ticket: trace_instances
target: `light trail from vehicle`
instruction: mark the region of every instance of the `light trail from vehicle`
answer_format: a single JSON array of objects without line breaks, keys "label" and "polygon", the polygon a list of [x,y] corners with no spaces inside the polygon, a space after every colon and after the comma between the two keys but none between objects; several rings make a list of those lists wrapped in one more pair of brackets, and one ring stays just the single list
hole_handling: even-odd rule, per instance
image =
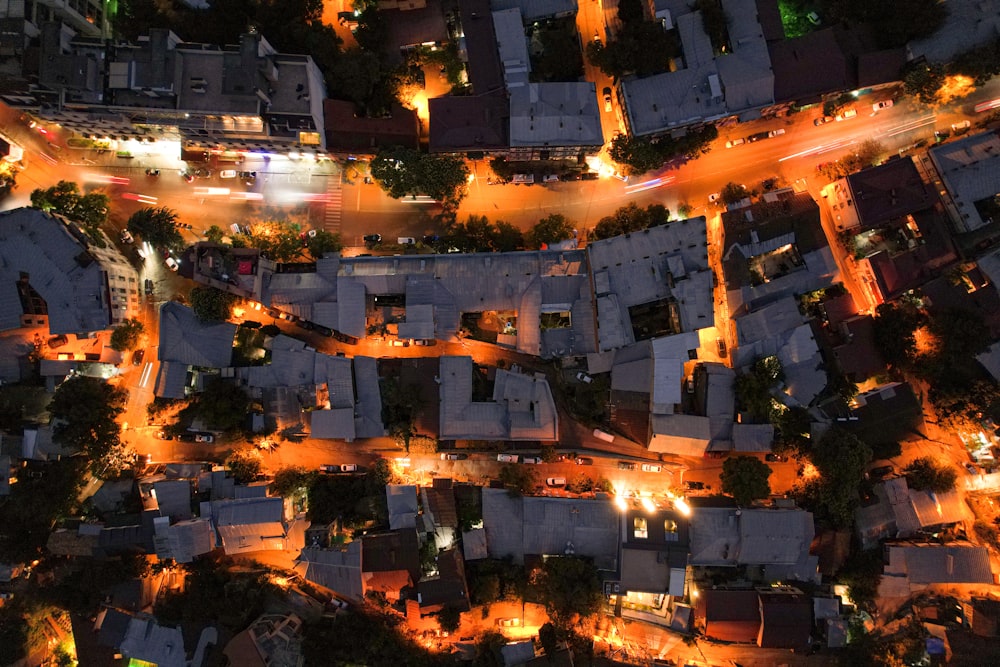
[{"label": "light trail from vehicle", "polygon": [[632,184],[628,184],[624,187],[627,194],[635,194],[654,189],[672,183],[675,179],[674,175],[666,178],[661,177],[652,179],[641,183]]},{"label": "light trail from vehicle", "polygon": [[913,131],[925,126],[934,124],[936,120],[936,116],[933,114],[915,119],[889,129],[893,130],[886,133],[886,136],[895,136],[907,132]]}]

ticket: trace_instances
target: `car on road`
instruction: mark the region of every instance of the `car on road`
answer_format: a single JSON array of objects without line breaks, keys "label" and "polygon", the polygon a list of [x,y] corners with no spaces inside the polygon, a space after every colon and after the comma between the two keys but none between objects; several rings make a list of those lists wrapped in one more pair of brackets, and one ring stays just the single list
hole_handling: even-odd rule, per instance
[{"label": "car on road", "polygon": [[151,279],[147,278],[144,282],[145,293],[147,296],[153,294],[154,290],[154,284]]},{"label": "car on road", "polygon": [[884,100],[877,102],[872,105],[873,112],[877,112],[881,110],[891,108],[893,105],[893,100]]},{"label": "car on road", "polygon": [[833,116],[822,116],[814,120],[814,126],[820,126],[832,122],[835,120]]},{"label": "car on road", "polygon": [[237,177],[237,170],[222,170],[220,173],[220,179],[233,179]]},{"label": "car on road", "polygon": [[786,130],[782,128],[778,129],[772,130],[768,132],[768,138],[772,138],[786,134]]},{"label": "car on road", "polygon": [[121,241],[126,244],[130,244],[134,243],[134,239],[133,235],[128,231],[130,230],[124,229],[121,234]]},{"label": "car on road", "polygon": [[747,141],[743,138],[738,138],[726,142],[726,148],[730,148],[742,145]]},{"label": "car on road", "polygon": [[703,490],[706,488],[704,483],[699,481],[686,481],[685,484],[686,489],[691,490]]},{"label": "car on road", "polygon": [[467,454],[461,453],[455,453],[443,452],[439,455],[441,460],[449,460],[451,461],[464,460],[468,458]]},{"label": "car on road", "polygon": [[541,457],[537,456],[523,456],[522,459],[522,463],[527,464],[541,464],[543,461]]},{"label": "car on road", "polygon": [[727,357],[727,348],[726,343],[724,339],[720,337],[716,341],[718,356],[723,357]]},{"label": "car on road", "polygon": [[504,454],[502,453],[497,455],[497,461],[503,463],[516,463],[518,460],[518,456],[511,454]]},{"label": "car on road", "polygon": [[969,130],[971,126],[971,122],[969,120],[965,120],[960,122],[951,124],[951,128],[953,132],[957,135],[962,134]]},{"label": "car on road", "polygon": [[858,113],[856,109],[851,108],[843,111],[835,116],[835,121],[842,121],[856,117]]},{"label": "car on road", "polygon": [[373,245],[381,243],[382,239],[381,234],[371,234],[363,236],[363,239],[366,244],[371,244]]},{"label": "car on road", "polygon": [[882,465],[871,468],[865,475],[865,479],[876,480],[883,479],[894,472],[894,466],[890,465]]},{"label": "car on road", "polygon": [[576,375],[576,379],[581,382],[589,384],[593,382],[593,378],[587,374],[583,372],[578,372]]},{"label": "car on road", "polygon": [[182,433],[177,435],[176,439],[181,442],[195,442],[195,435],[191,433]]},{"label": "car on road", "polygon": [[214,435],[210,434],[195,434],[195,442],[202,443],[213,443],[215,440]]},{"label": "car on road", "polygon": [[604,108],[605,112],[612,112],[612,92],[610,87],[603,87],[602,94],[604,102]]},{"label": "car on road", "polygon": [[769,138],[769,133],[765,131],[761,131],[750,135],[748,135],[746,139],[748,143],[752,143]]},{"label": "car on road", "polygon": [[177,261],[172,257],[168,257],[165,259],[165,263],[168,269],[174,272],[178,272],[179,265]]},{"label": "car on road", "polygon": [[645,472],[652,472],[657,473],[661,472],[662,468],[659,464],[651,464],[645,463],[641,465],[641,470]]},{"label": "car on road", "polygon": [[580,179],[588,181],[591,180],[598,180],[599,176],[598,172],[591,171],[587,171],[580,174]]},{"label": "car on road", "polygon": [[142,364],[144,358],[145,350],[143,349],[138,349],[133,352],[132,356],[131,361],[133,365],[138,366]]},{"label": "car on road", "polygon": [[48,339],[47,344],[49,348],[54,349],[61,347],[69,343],[69,338],[64,334],[60,334],[51,337]]},{"label": "car on road", "polygon": [[397,245],[415,245],[417,240],[413,237],[397,237]]},{"label": "car on road", "polygon": [[577,457],[574,462],[578,465],[593,465],[594,463],[593,459],[588,457]]},{"label": "car on road", "polygon": [[765,460],[769,462],[783,462],[788,460],[786,456],[774,453],[767,453],[765,456]]},{"label": "car on road", "polygon": [[562,487],[566,486],[566,479],[561,477],[551,477],[546,479],[546,484],[549,486],[558,487]]},{"label": "car on road", "polygon": [[618,468],[622,470],[629,470],[631,471],[636,470],[637,466],[635,462],[622,461],[618,461]]}]

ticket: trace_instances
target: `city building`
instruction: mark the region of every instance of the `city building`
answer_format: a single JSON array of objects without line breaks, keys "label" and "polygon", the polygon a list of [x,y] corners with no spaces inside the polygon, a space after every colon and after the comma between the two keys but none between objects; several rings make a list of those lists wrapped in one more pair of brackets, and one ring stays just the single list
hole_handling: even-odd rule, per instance
[{"label": "city building", "polygon": [[200,387],[205,375],[204,370],[229,368],[232,362],[233,348],[237,325],[227,322],[206,323],[201,321],[190,308],[174,301],[169,301],[160,306],[158,359],[160,363],[154,391],[157,396],[167,398],[185,398],[194,387]]},{"label": "city building", "polygon": [[223,652],[231,664],[249,667],[300,667],[304,664],[301,649],[302,620],[294,614],[264,614],[253,621],[249,627],[238,634],[227,643]]},{"label": "city building", "polygon": [[64,24],[52,22],[42,25],[37,86],[18,95],[4,96],[7,103],[26,109],[78,135],[100,141],[124,155],[171,151],[175,156],[209,154],[235,161],[245,154],[298,151],[319,155],[325,148],[323,102],[326,96],[324,78],[310,56],[278,53],[260,33],[241,34],[239,44],[223,46],[187,43],[169,30],[154,28],[136,44],[110,43],[95,38],[77,37]]},{"label": "city building", "polygon": [[928,151],[928,157],[943,185],[944,193],[942,197],[954,229],[960,234],[982,230],[995,236],[995,231],[1000,222],[996,215],[998,211],[995,196],[1000,190],[1000,136],[995,132],[983,132],[954,140],[935,146]]},{"label": "city building", "polygon": [[883,539],[908,538],[922,532],[937,532],[942,529],[971,520],[973,516],[962,495],[956,490],[938,493],[925,490],[919,491],[908,487],[905,475],[881,481],[874,485],[875,502],[858,508],[855,513],[855,527],[863,549],[875,548]]},{"label": "city building", "polygon": [[139,303],[138,273],[102,231],[88,232],[72,221],[32,208],[20,208],[0,213],[0,281],[6,286],[0,294],[0,331],[30,326],[48,326],[50,334],[73,334],[82,337],[113,328],[125,320],[138,315]]},{"label": "city building", "polygon": [[906,598],[933,585],[946,584],[958,590],[960,585],[996,584],[996,578],[991,568],[989,552],[986,547],[963,544],[938,544],[903,543],[886,545],[886,558],[878,590],[878,598]]},{"label": "city building", "polygon": [[220,545],[228,556],[265,550],[282,550],[294,548],[286,538],[290,535],[285,521],[283,498],[265,498],[217,500],[201,503],[201,517],[211,519],[218,533]]}]

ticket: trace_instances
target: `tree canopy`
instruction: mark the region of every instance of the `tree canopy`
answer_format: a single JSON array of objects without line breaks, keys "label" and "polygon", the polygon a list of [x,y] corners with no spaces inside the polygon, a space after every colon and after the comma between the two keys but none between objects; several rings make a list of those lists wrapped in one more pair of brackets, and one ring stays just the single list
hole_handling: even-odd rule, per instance
[{"label": "tree canopy", "polygon": [[578,618],[591,616],[599,611],[603,600],[600,576],[592,560],[570,556],[546,558],[538,574],[534,590],[547,611],[552,622],[557,628],[568,629],[572,628]]},{"label": "tree canopy", "polygon": [[144,331],[144,326],[138,319],[130,318],[125,320],[117,327],[112,332],[110,339],[110,347],[117,351],[122,352],[134,349],[137,345]]},{"label": "tree canopy", "polygon": [[184,243],[183,238],[177,225],[177,215],[173,210],[166,207],[151,207],[141,209],[132,215],[127,222],[127,228],[129,232],[156,247],[177,251],[183,247]]},{"label": "tree canopy", "polygon": [[769,356],[757,360],[749,370],[738,375],[735,382],[735,391],[737,403],[740,410],[749,414],[750,418],[757,423],[766,423],[772,420],[774,409],[774,399],[771,393],[773,388],[784,380],[784,372],[777,357]]},{"label": "tree canopy", "polygon": [[238,484],[249,484],[258,480],[262,473],[263,467],[260,453],[256,449],[244,448],[233,452],[226,461],[226,465],[229,469]]},{"label": "tree canopy", "polygon": [[661,204],[651,204],[642,209],[633,202],[616,210],[612,215],[602,218],[596,225],[593,236],[597,240],[605,239],[624,234],[638,231],[667,223],[669,219],[669,210]]},{"label": "tree canopy", "polygon": [[668,71],[672,59],[680,55],[680,42],[675,30],[664,30],[662,22],[646,20],[642,3],[638,0],[622,0],[618,5],[618,17],[622,24],[613,39],[605,45],[598,41],[592,41],[587,44],[586,53],[588,60],[610,77],[617,78],[633,73],[641,77]]},{"label": "tree canopy", "polygon": [[197,317],[204,322],[222,322],[231,318],[232,308],[236,300],[235,296],[211,286],[197,286],[191,289],[189,297],[191,307]]},{"label": "tree canopy", "polygon": [[909,487],[918,490],[925,490],[937,493],[944,493],[954,489],[957,481],[957,472],[952,466],[939,464],[933,457],[921,457],[911,462],[904,470]]},{"label": "tree canopy", "polygon": [[58,519],[71,515],[76,509],[79,492],[84,485],[86,462],[80,457],[65,457],[60,460],[47,464],[41,477],[23,475],[11,488],[10,494],[0,506],[0,558],[5,562],[30,562],[39,556],[48,539],[54,524]]},{"label": "tree canopy", "polygon": [[46,189],[35,189],[30,196],[31,205],[36,208],[61,215],[79,223],[92,242],[99,247],[103,247],[105,242],[100,231],[100,226],[106,223],[109,211],[110,199],[106,194],[96,192],[85,194],[81,194],[76,183],[69,181],[59,181],[56,185]]},{"label": "tree canopy", "polygon": [[408,196],[426,195],[448,207],[457,207],[458,203],[464,198],[468,181],[469,171],[463,160],[451,157],[425,154],[416,150],[404,148],[380,151],[371,162],[371,173],[374,180],[391,196],[398,199]]},{"label": "tree canopy", "polygon": [[120,427],[116,418],[124,411],[127,398],[126,392],[99,379],[76,375],[62,383],[55,392],[49,407],[50,415],[59,420],[53,432],[53,440],[61,445],[84,453],[89,459],[92,472],[99,477],[116,477],[121,470],[110,465],[117,462],[117,450],[121,448]]},{"label": "tree canopy", "polygon": [[623,134],[613,140],[609,155],[616,163],[626,166],[629,173],[639,174],[662,167],[665,163],[677,160],[692,160],[710,151],[710,145],[718,136],[718,129],[713,125],[709,125],[699,130],[690,130],[682,137],[665,136],[651,139]]},{"label": "tree canopy", "polygon": [[490,222],[486,216],[470,214],[465,222],[452,222],[448,227],[443,237],[435,244],[441,252],[455,247],[462,252],[509,252],[521,249],[524,245],[523,233],[517,227],[504,221]]},{"label": "tree canopy", "polygon": [[814,479],[807,480],[799,490],[803,505],[834,527],[848,527],[853,519],[853,514],[860,501],[859,486],[867,466],[872,459],[871,447],[851,433],[837,428],[832,428],[813,446],[810,456],[818,474]]},{"label": "tree canopy", "polygon": [[885,303],[878,306],[873,323],[873,332],[875,344],[886,363],[895,368],[902,369],[909,368],[916,356],[916,341],[915,332],[925,321],[924,315],[911,304],[902,302],[898,303]]},{"label": "tree canopy", "polygon": [[237,429],[245,425],[247,414],[250,404],[250,399],[244,390],[238,385],[219,378],[215,378],[207,383],[195,402],[192,406],[195,414],[210,427],[222,431],[229,431]]},{"label": "tree canopy", "polygon": [[343,246],[340,235],[323,230],[317,230],[315,235],[308,239],[307,248],[311,257],[317,260],[322,258],[324,254],[338,252],[342,250]]},{"label": "tree canopy", "polygon": [[531,467],[517,464],[505,464],[499,470],[498,477],[504,484],[511,496],[518,497],[526,494],[534,489],[536,482],[535,474]]},{"label": "tree canopy", "polygon": [[740,506],[747,506],[756,500],[767,498],[771,492],[769,478],[772,472],[771,468],[758,458],[746,456],[729,457],[724,463],[721,475],[722,490],[726,494],[732,496]]},{"label": "tree canopy", "polygon": [[[254,248],[260,251],[262,255],[277,262],[290,262],[299,258],[303,252],[302,231],[299,225],[283,219],[268,217],[261,219],[248,220],[240,227],[243,231],[232,236],[233,247],[245,247]],[[320,247],[332,239],[325,236],[319,241]],[[315,238],[319,238],[318,232]]]},{"label": "tree canopy", "polygon": [[570,239],[574,236],[573,224],[561,214],[552,214],[538,221],[525,235],[525,239],[527,246],[533,249],[538,249],[553,243]]}]

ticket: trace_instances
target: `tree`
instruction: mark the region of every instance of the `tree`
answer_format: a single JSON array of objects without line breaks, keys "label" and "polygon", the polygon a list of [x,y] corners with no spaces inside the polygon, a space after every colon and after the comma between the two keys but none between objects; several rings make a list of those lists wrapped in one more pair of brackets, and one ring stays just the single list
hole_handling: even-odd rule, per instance
[{"label": "tree", "polygon": [[730,182],[724,186],[720,192],[720,199],[727,205],[735,204],[750,196],[750,193],[744,185]]},{"label": "tree", "polygon": [[502,667],[506,664],[501,652],[503,647],[507,644],[507,639],[500,632],[491,629],[479,636],[475,646],[475,655],[472,663],[473,667]]},{"label": "tree", "polygon": [[775,449],[779,451],[786,451],[790,449],[797,449],[801,451],[807,446],[812,424],[812,418],[807,409],[799,406],[773,411],[771,420],[776,430]]},{"label": "tree", "polygon": [[536,481],[534,472],[530,467],[516,464],[506,464],[500,468],[498,476],[501,482],[503,482],[510,495],[514,497],[519,497],[529,492],[535,487]]},{"label": "tree", "polygon": [[189,298],[192,309],[197,317],[204,322],[222,322],[230,319],[232,307],[237,298],[229,293],[210,286],[197,286],[191,289]]},{"label": "tree", "polygon": [[371,161],[371,173],[374,180],[391,196],[398,199],[408,196],[426,195],[442,203],[447,208],[455,208],[464,196],[470,172],[462,160],[446,156],[428,155],[412,149],[396,148],[382,151]]},{"label": "tree", "polygon": [[826,433],[814,446],[811,452],[811,459],[818,473],[816,478],[805,483],[799,490],[804,504],[834,527],[842,527],[850,525],[855,510],[860,503],[859,486],[866,468],[873,456],[870,447],[851,433],[834,427]]},{"label": "tree", "polygon": [[756,500],[767,498],[770,494],[769,478],[772,472],[771,468],[759,459],[747,456],[730,457],[724,462],[721,480],[723,492],[734,497],[737,503],[742,506],[748,506]]},{"label": "tree", "polygon": [[272,494],[277,496],[297,498],[306,496],[310,485],[316,476],[316,473],[299,466],[293,466],[280,469],[275,473],[270,487]]},{"label": "tree", "polygon": [[226,465],[230,470],[234,478],[238,484],[248,484],[258,480],[262,473],[262,463],[260,454],[256,449],[248,448],[234,451],[226,461]]},{"label": "tree", "polygon": [[653,140],[642,137],[631,137],[623,134],[613,140],[609,154],[614,161],[625,166],[630,174],[637,174],[656,169],[669,162],[677,163],[683,160],[692,160],[709,151],[711,143],[718,138],[718,129],[713,125],[709,125],[699,130],[688,131],[684,136],[676,138],[669,136],[659,137]]},{"label": "tree", "polygon": [[577,29],[573,18],[554,21],[536,29],[536,35],[541,47],[540,55],[531,58],[531,72],[533,81],[577,81],[583,74],[583,66]]},{"label": "tree", "polygon": [[422,406],[419,389],[414,386],[400,387],[396,377],[386,377],[381,379],[382,411],[382,419],[389,435],[400,440],[408,452],[410,439],[416,434],[415,425],[416,418]]},{"label": "tree", "polygon": [[0,198],[7,196],[16,186],[16,177],[19,171],[8,163],[3,164],[5,165],[0,165]]},{"label": "tree", "polygon": [[61,215],[78,223],[94,245],[102,248],[107,244],[99,227],[107,221],[110,199],[107,195],[100,193],[92,193],[81,195],[75,182],[59,181],[56,186],[45,189],[36,189],[30,194],[31,206]]},{"label": "tree", "polygon": [[193,408],[199,418],[211,427],[223,431],[229,431],[239,428],[245,424],[250,402],[248,395],[240,386],[219,378],[215,378],[204,387]]},{"label": "tree", "polygon": [[524,239],[522,231],[513,224],[503,221],[497,221],[495,224],[495,230],[493,238],[493,249],[497,252],[510,252],[521,250],[524,246]]},{"label": "tree", "polygon": [[957,481],[957,472],[953,467],[939,464],[931,457],[921,457],[911,462],[904,470],[908,486],[913,489],[930,491],[936,493],[944,493],[954,489]]},{"label": "tree", "polygon": [[652,204],[642,209],[633,202],[616,210],[612,215],[602,218],[597,224],[594,231],[594,238],[598,240],[609,238],[619,235],[638,231],[655,226],[668,223],[669,212],[664,206],[657,204]]},{"label": "tree", "polygon": [[574,233],[573,224],[560,214],[552,214],[542,219],[525,235],[527,244],[532,249],[542,248],[550,244],[573,238]]},{"label": "tree", "polygon": [[143,208],[132,215],[127,222],[127,228],[130,233],[141,238],[155,247],[177,251],[182,248],[184,244],[181,234],[177,226],[177,215],[173,210],[166,207]]},{"label": "tree", "polygon": [[49,406],[49,412],[58,422],[53,433],[53,440],[63,446],[85,453],[89,459],[92,472],[101,477],[107,474],[108,458],[120,444],[120,427],[116,419],[124,411],[127,398],[126,392],[96,378],[77,376],[62,383],[57,389]]},{"label": "tree", "polygon": [[318,230],[315,235],[310,238],[307,246],[310,256],[314,259],[321,259],[325,253],[341,252],[343,246],[340,235],[323,230]]},{"label": "tree", "polygon": [[916,343],[915,332],[925,321],[924,315],[910,304],[903,302],[898,303],[884,303],[877,307],[873,325],[874,342],[887,364],[896,369],[904,369],[910,367],[916,355]]},{"label": "tree", "polygon": [[258,249],[262,255],[277,262],[288,262],[298,259],[302,254],[303,249],[300,226],[283,219],[265,218],[246,221],[242,227],[244,231],[232,237],[233,247],[248,247]]},{"label": "tree", "polygon": [[205,234],[207,241],[211,243],[222,244],[225,236],[225,231],[217,225],[212,225],[206,230]]},{"label": "tree", "polygon": [[735,390],[737,403],[741,411],[749,413],[751,419],[757,423],[765,423],[770,421],[774,410],[774,399],[771,392],[774,387],[784,380],[784,372],[777,357],[769,356],[757,360],[750,370],[737,376],[735,383]]},{"label": "tree", "polygon": [[453,605],[445,605],[437,615],[438,623],[442,631],[450,633],[457,631],[461,623],[461,609]]},{"label": "tree", "polygon": [[561,629],[567,630],[572,628],[578,618],[591,616],[599,611],[603,598],[600,577],[596,568],[591,560],[569,556],[546,558],[536,580],[535,591],[539,599],[545,606],[553,625]]},{"label": "tree", "polygon": [[882,549],[876,548],[863,551],[853,551],[845,562],[838,575],[839,582],[848,586],[851,600],[860,608],[870,612],[874,610],[883,567]]},{"label": "tree", "polygon": [[554,625],[550,621],[539,627],[538,635],[539,641],[542,646],[546,656],[553,657],[558,650],[559,634]]},{"label": "tree", "polygon": [[139,320],[130,318],[125,320],[117,327],[113,331],[110,340],[110,347],[115,350],[121,352],[133,349],[136,347],[144,331],[144,326]]}]

